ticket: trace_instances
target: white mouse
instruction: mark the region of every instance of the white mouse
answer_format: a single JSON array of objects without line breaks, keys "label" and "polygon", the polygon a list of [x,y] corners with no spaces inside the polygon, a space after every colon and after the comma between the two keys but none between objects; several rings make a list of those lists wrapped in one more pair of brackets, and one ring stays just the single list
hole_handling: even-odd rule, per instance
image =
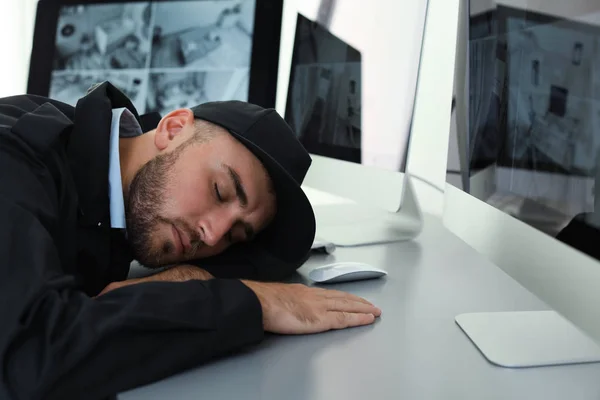
[{"label": "white mouse", "polygon": [[356,262],[338,262],[315,268],[309,272],[308,276],[313,281],[321,283],[335,283],[370,279],[379,278],[388,274],[386,271],[374,267],[368,264]]}]

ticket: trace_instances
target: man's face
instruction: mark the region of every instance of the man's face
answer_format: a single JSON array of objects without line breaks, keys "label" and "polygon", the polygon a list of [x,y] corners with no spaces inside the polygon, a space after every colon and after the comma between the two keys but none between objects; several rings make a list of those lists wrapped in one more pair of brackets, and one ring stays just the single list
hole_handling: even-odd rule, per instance
[{"label": "man's face", "polygon": [[[169,136],[169,145],[140,169],[130,184],[127,199],[127,230],[136,260],[149,267],[156,267],[214,255],[223,251],[232,244],[250,240],[268,224],[276,212],[276,199],[270,188],[271,183],[266,171],[260,162],[248,149],[226,132],[219,134],[205,142],[188,141],[194,133],[193,120],[176,131],[177,140]],[[170,135],[169,126],[159,126],[155,135]]]}]

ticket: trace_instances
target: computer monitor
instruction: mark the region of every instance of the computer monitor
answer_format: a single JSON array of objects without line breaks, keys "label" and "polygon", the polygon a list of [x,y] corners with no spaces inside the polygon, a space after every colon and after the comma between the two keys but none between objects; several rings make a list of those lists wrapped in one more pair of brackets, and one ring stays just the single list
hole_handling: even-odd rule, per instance
[{"label": "computer monitor", "polygon": [[129,96],[139,113],[158,112],[163,114],[180,107],[190,107],[207,101],[230,100],[249,101],[267,107],[275,106],[276,82],[273,78],[277,72],[282,3],[269,0],[200,0],[166,1],[114,0],[100,2],[96,0],[41,0],[38,5],[27,93],[47,96],[74,105],[93,84],[108,80]]},{"label": "computer monitor", "polygon": [[[593,213],[595,173],[599,159],[597,150],[599,142],[600,93],[596,76],[600,70],[600,54],[597,49],[600,44],[600,26],[588,24],[540,13],[502,7],[498,11],[499,35],[506,41],[505,62],[509,70],[506,76],[505,93],[502,97],[506,115],[501,128],[506,133],[503,148],[499,153],[497,173],[498,191],[515,195],[520,203],[516,209],[519,218],[555,237],[578,214]],[[588,222],[600,227],[596,218],[588,218]]]},{"label": "computer monitor", "polygon": [[284,3],[277,100],[277,109],[286,119],[311,154],[313,161],[304,184],[310,199],[316,199],[310,194],[315,190],[336,196],[336,200],[327,205],[313,200],[317,221],[317,237],[342,246],[349,246],[412,239],[421,231],[421,217],[418,205],[414,198],[410,181],[405,174],[428,2],[400,2],[389,0],[373,2],[367,7],[361,2],[353,0],[321,2],[314,0]]},{"label": "computer monitor", "polygon": [[361,120],[362,87],[361,70],[361,52],[337,37],[322,24],[298,14],[285,114],[284,118],[296,133],[306,149],[313,154],[361,164],[362,157]]},{"label": "computer monitor", "polygon": [[[457,59],[457,79],[467,78],[469,92],[456,91],[456,113],[463,113],[462,124],[457,122],[455,139],[468,157],[462,159],[461,166],[469,175],[469,186],[446,185],[444,223],[451,230],[551,307],[554,311],[525,310],[534,312],[526,315],[518,313],[484,313],[457,318],[458,323],[487,357],[494,350],[503,349],[507,366],[530,366],[600,361],[600,352],[594,342],[600,342],[600,323],[595,305],[600,302],[600,265],[597,248],[600,232],[595,222],[600,196],[599,168],[596,156],[600,139],[600,90],[596,77],[600,75],[600,28],[581,21],[590,11],[586,1],[571,1],[562,13],[550,14],[549,9],[557,6],[539,3],[536,9],[516,9],[498,5],[482,14],[469,16],[468,1],[464,1],[463,26],[469,31],[470,41],[459,41],[466,56]],[[530,355],[527,365],[509,362],[521,357],[514,350],[533,337],[537,351],[544,346],[544,352]]]},{"label": "computer monitor", "polygon": [[593,130],[598,128],[595,121],[599,119],[592,103],[600,100],[600,91],[594,89],[594,84],[581,84],[587,79],[593,79],[595,61],[594,54],[595,38],[600,37],[600,26],[560,18],[542,13],[501,6],[471,18],[469,49],[473,55],[468,76],[472,80],[469,118],[470,132],[465,138],[469,145],[458,146],[466,150],[468,167],[470,178],[463,186],[471,193],[510,214],[555,237],[577,214],[590,213],[594,208],[594,171],[598,158]]}]

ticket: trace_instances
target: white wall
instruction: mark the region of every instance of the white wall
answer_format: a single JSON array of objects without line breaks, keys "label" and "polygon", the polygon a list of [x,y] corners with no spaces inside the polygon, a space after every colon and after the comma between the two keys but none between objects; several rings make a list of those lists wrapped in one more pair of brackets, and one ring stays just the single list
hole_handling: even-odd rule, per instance
[{"label": "white wall", "polygon": [[[447,185],[444,206],[444,224],[466,242],[487,257],[525,287],[566,317],[600,341],[600,319],[597,307],[600,302],[600,263],[520,221],[465,193],[451,185]],[[585,20],[589,22],[598,21],[600,2],[596,0],[545,0],[535,1],[501,0],[503,4],[567,18]]]},{"label": "white wall", "polygon": [[24,93],[26,89],[32,40],[36,6],[37,0],[0,0],[0,54],[2,54],[2,74],[0,74],[0,97]]}]

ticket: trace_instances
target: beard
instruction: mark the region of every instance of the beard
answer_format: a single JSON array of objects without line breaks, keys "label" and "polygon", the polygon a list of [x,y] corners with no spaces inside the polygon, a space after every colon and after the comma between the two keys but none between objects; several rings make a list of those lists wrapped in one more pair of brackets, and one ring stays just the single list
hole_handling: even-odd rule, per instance
[{"label": "beard", "polygon": [[126,222],[128,239],[135,259],[142,264],[154,268],[159,267],[161,263],[161,254],[152,248],[151,234],[161,218],[160,213],[160,205],[164,203],[169,174],[179,156],[173,153],[169,153],[157,156],[148,162],[137,172],[128,189],[126,197]]},{"label": "beard", "polygon": [[[161,216],[161,208],[168,199],[167,194],[169,182],[173,175],[174,166],[180,155],[186,146],[181,146],[172,152],[158,155],[143,166],[137,173],[131,183],[127,192],[125,201],[127,234],[134,258],[139,262],[149,268],[158,268],[165,265],[164,257],[174,254],[176,248],[172,242],[168,241],[156,247],[152,246],[152,234],[161,223],[168,225],[176,223],[178,227],[187,231],[192,243],[200,243],[198,235],[185,221],[179,219],[172,221]],[[195,245],[195,251],[199,245]]]}]

